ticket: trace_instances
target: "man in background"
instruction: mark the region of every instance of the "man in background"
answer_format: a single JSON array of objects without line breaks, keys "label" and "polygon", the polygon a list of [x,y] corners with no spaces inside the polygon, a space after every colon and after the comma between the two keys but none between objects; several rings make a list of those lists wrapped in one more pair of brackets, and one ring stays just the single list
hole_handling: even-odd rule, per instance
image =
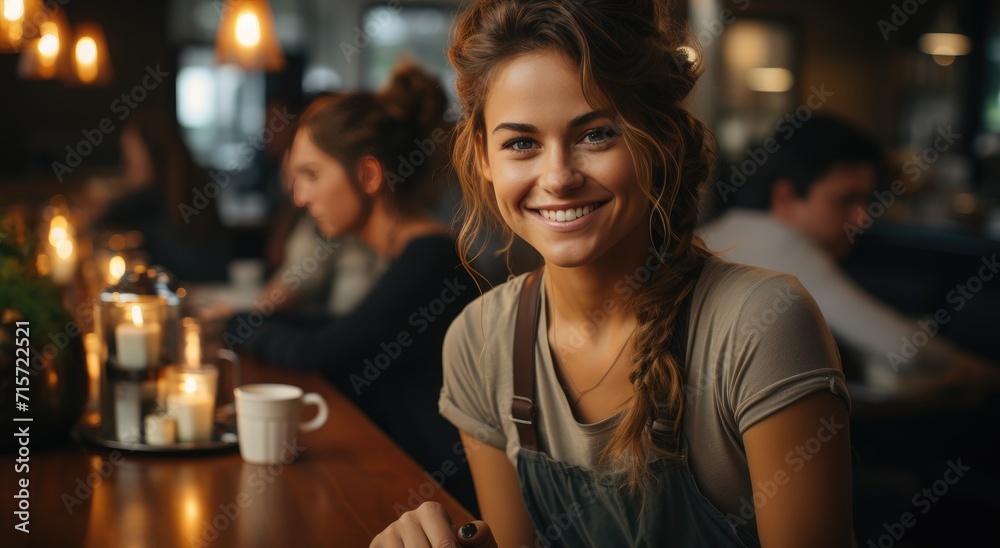
[{"label": "man in background", "polygon": [[[984,383],[997,386],[997,369],[957,347],[943,336],[931,337],[915,356],[902,356],[902,341],[912,336],[918,325],[886,305],[857,285],[837,263],[852,249],[848,227],[859,227],[884,169],[883,151],[877,142],[863,132],[835,118],[815,115],[791,136],[768,140],[773,152],[760,167],[759,176],[744,188],[732,189],[749,207],[735,207],[698,231],[709,247],[728,260],[795,275],[817,302],[834,336],[860,355],[869,383],[899,386],[902,379],[927,381],[926,389],[961,383]],[[912,371],[926,374],[907,376]],[[920,384],[911,384],[908,388],[920,388]]]}]

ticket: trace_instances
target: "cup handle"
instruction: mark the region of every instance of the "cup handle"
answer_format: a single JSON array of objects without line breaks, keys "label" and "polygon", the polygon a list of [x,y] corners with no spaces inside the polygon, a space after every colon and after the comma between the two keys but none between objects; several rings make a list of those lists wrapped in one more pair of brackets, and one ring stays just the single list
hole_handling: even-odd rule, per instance
[{"label": "cup handle", "polygon": [[231,385],[234,391],[234,400],[227,404],[219,406],[216,411],[219,416],[230,416],[235,414],[235,388],[242,386],[241,373],[241,362],[237,354],[229,349],[218,349],[216,354],[217,358],[228,363],[232,373],[230,377]]},{"label": "cup handle", "polygon": [[231,365],[233,374],[232,379],[233,388],[237,387],[242,385],[241,376],[241,362],[237,354],[229,349],[217,349],[217,358],[218,358],[227,362]]},{"label": "cup handle", "polygon": [[325,399],[317,393],[308,393],[303,396],[303,404],[315,404],[318,408],[318,413],[311,421],[300,423],[300,432],[309,432],[317,429],[324,425],[328,417],[328,408]]}]

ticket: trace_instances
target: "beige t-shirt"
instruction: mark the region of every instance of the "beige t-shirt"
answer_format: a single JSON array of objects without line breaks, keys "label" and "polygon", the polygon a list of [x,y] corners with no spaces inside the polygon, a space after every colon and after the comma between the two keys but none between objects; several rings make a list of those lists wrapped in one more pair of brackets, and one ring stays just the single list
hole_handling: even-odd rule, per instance
[{"label": "beige t-shirt", "polygon": [[[815,391],[830,390],[850,406],[836,346],[815,302],[793,276],[712,258],[705,265],[693,296],[688,337],[683,430],[689,444],[689,463],[700,491],[726,516],[740,516],[741,503],[752,509],[753,496],[742,435],[752,424]],[[515,423],[509,420],[512,397],[512,352],[517,300],[526,275],[522,275],[500,286],[471,303],[452,323],[443,346],[444,383],[439,402],[440,413],[457,427],[492,446],[503,449],[514,464],[520,447]],[[548,343],[546,313],[543,305],[536,343],[536,378],[539,448],[554,459],[593,470],[617,423],[618,415],[593,424],[577,423],[555,373]],[[791,477],[802,468],[802,456],[790,452],[785,472]],[[754,518],[746,519],[746,529],[755,531]]]}]

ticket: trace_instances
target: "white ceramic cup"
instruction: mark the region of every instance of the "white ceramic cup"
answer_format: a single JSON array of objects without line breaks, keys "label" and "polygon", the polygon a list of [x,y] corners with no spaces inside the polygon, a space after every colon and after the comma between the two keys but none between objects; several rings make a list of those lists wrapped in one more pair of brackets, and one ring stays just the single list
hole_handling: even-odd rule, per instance
[{"label": "white ceramic cup", "polygon": [[[242,458],[252,464],[290,463],[297,455],[296,443],[298,433],[316,430],[326,422],[328,415],[327,402],[317,393],[304,393],[302,389],[295,386],[282,384],[249,384],[234,389],[239,447]],[[318,414],[310,421],[300,422],[302,404],[315,404],[318,408]]]}]

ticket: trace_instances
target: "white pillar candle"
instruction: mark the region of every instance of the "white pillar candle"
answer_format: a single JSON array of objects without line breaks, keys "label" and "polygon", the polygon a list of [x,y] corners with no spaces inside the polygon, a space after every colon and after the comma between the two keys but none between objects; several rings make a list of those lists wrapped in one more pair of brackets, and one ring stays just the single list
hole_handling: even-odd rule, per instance
[{"label": "white pillar candle", "polygon": [[145,421],[145,438],[148,445],[162,446],[174,444],[176,439],[176,422],[174,418],[165,414],[151,414],[146,416]]},{"label": "white pillar candle", "polygon": [[160,346],[160,326],[157,322],[144,321],[140,307],[134,304],[131,309],[132,325],[127,323],[119,325],[115,328],[116,344],[116,351],[118,366],[123,369],[140,370],[145,369],[151,365],[156,365],[159,360]]},{"label": "white pillar candle", "polygon": [[211,441],[213,424],[214,408],[214,393],[207,392],[206,387],[199,387],[194,376],[189,376],[184,381],[177,392],[167,396],[167,413],[174,418],[177,424],[177,437],[179,442]]}]

